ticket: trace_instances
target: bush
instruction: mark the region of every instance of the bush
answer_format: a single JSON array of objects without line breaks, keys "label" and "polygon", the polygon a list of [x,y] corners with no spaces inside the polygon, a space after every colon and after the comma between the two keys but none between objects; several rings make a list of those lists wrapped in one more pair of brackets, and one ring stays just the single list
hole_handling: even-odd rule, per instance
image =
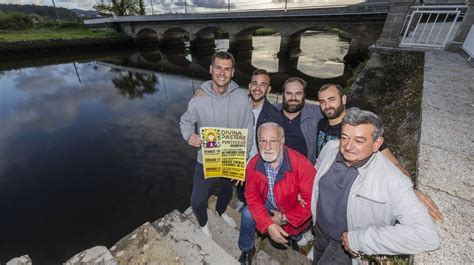
[{"label": "bush", "polygon": [[13,12],[11,13],[5,13],[1,11],[0,12],[0,30],[21,30],[30,29],[34,26],[34,22],[32,18],[27,15]]}]

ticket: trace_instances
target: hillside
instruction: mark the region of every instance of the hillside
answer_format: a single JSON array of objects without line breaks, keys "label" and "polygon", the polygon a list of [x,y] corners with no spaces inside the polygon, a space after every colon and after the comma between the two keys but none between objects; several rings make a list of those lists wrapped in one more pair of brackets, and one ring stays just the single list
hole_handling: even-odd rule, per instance
[{"label": "hillside", "polygon": [[72,11],[65,8],[55,8],[51,6],[24,5],[10,4],[0,4],[0,11],[7,13],[14,12],[26,14],[37,14],[41,16],[51,18],[56,20],[58,15],[61,20],[77,20],[78,16]]}]

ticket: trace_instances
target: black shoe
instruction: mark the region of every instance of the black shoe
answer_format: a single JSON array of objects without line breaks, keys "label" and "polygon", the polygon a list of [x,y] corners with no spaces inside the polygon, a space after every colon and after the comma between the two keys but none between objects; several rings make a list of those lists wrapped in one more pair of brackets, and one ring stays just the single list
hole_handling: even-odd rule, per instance
[{"label": "black shoe", "polygon": [[294,250],[299,252],[299,247],[297,243],[298,242],[292,239],[289,239],[288,241],[288,245]]},{"label": "black shoe", "polygon": [[255,248],[253,248],[253,249],[247,252],[242,252],[238,260],[239,261],[241,265],[251,265],[251,263],[253,256],[255,252]]}]

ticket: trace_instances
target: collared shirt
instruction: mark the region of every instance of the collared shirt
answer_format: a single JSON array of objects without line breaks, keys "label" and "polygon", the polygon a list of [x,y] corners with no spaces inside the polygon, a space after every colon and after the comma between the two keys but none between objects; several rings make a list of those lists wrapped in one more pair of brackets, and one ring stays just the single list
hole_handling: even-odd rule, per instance
[{"label": "collared shirt", "polygon": [[329,169],[321,178],[318,184],[319,186],[319,193],[317,209],[317,223],[322,232],[331,238],[331,239],[339,241],[342,235],[342,233],[348,231],[347,222],[347,205],[350,192],[352,186],[359,173],[358,168],[364,165],[371,157],[349,166],[346,163],[340,151],[337,155],[335,160]]},{"label": "collared shirt", "polygon": [[305,156],[307,156],[307,146],[305,138],[301,129],[301,111],[297,116],[291,120],[284,115],[282,109],[282,126],[284,130],[285,134],[285,145],[299,152]]},{"label": "collared shirt", "polygon": [[268,181],[268,191],[267,200],[266,204],[267,204],[272,207],[267,207],[267,209],[273,209],[277,210],[278,208],[275,201],[274,192],[275,181],[282,164],[282,158],[279,158],[280,160],[277,167],[274,169],[272,168],[271,163],[264,162],[264,163],[266,174]]},{"label": "collared shirt", "polygon": [[[255,134],[257,133],[256,128],[257,121],[261,112],[263,108],[263,104],[262,104],[256,108],[254,108],[252,109],[253,115],[253,127]],[[255,138],[254,136],[253,143],[250,153],[248,157],[251,158],[258,153],[258,148],[256,140],[256,136]]]}]

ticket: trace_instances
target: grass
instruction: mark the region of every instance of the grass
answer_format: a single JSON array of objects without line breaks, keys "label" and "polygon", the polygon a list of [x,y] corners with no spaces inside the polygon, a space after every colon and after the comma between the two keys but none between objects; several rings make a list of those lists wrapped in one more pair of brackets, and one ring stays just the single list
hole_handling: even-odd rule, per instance
[{"label": "grass", "polygon": [[55,39],[68,40],[77,39],[96,38],[100,38],[117,37],[122,36],[118,33],[113,31],[92,31],[86,28],[72,28],[68,29],[48,28],[40,28],[36,29],[32,29],[19,31],[0,31],[0,42],[8,42],[31,41],[53,40]]}]

